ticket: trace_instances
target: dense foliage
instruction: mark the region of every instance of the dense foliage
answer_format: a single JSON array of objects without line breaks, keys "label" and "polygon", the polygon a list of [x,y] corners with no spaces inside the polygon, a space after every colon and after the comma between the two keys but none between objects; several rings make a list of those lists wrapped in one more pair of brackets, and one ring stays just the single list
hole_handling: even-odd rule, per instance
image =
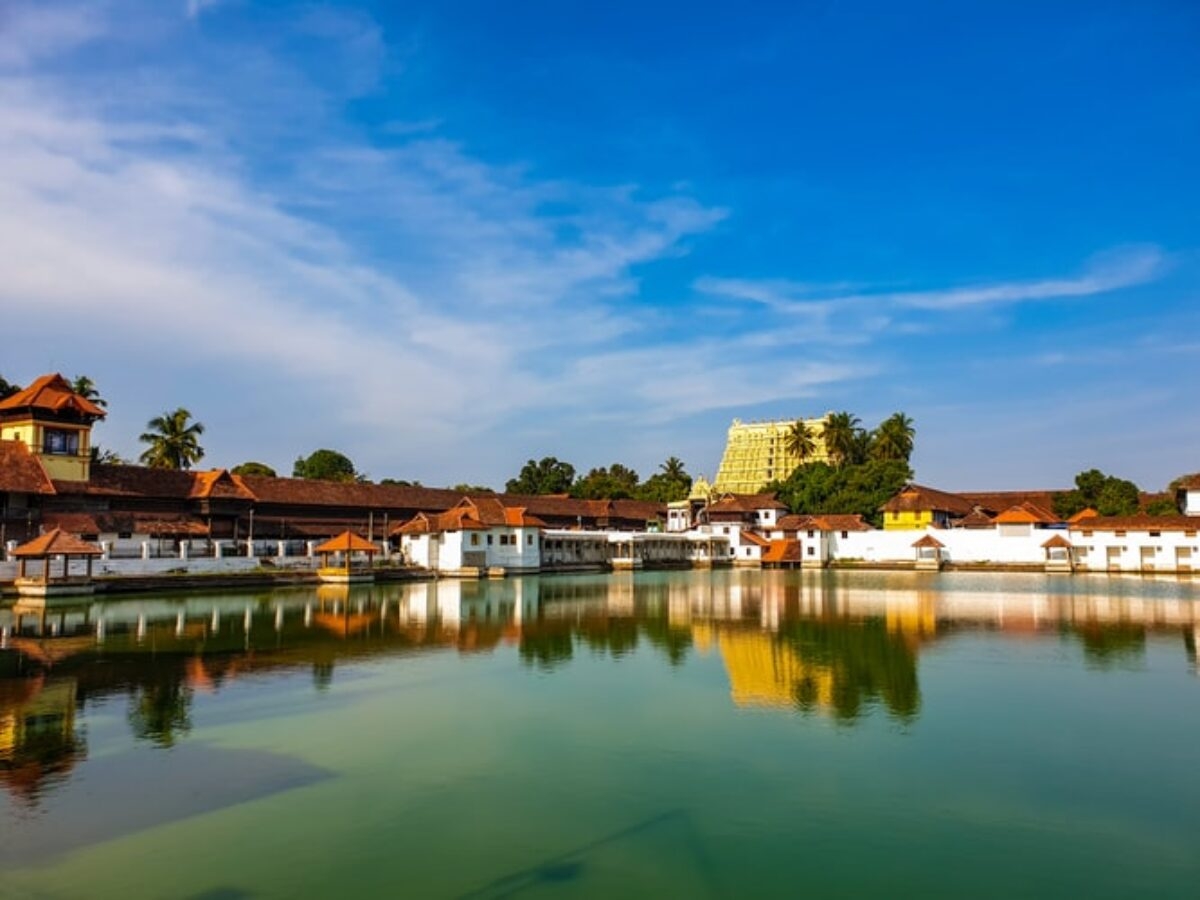
[{"label": "dense foliage", "polygon": [[277,472],[270,465],[255,461],[247,461],[233,468],[231,472],[236,475],[262,476],[269,477],[277,477]]},{"label": "dense foliage", "polygon": [[523,466],[518,476],[506,482],[506,491],[510,493],[531,495],[567,493],[575,480],[575,469],[571,464],[559,461],[556,457],[545,457],[538,461],[531,459]]},{"label": "dense foliage", "polygon": [[811,463],[796,468],[788,479],[768,486],[793,512],[844,514],[859,514],[876,526],[882,525],[882,515],[878,509],[914,477],[907,462],[902,460],[869,460],[863,463],[839,466],[822,463]]},{"label": "dense foliage", "polygon": [[569,490],[570,496],[581,499],[627,499],[636,497],[639,484],[638,472],[619,463],[615,463],[609,467],[593,468],[582,478],[573,484]]},{"label": "dense foliage", "polygon": [[335,450],[327,449],[318,449],[306,458],[302,457],[296,460],[293,469],[293,477],[314,480],[341,482],[353,482],[361,479],[353,463],[347,456]]},{"label": "dense foliage", "polygon": [[1105,474],[1096,468],[1079,473],[1075,479],[1076,488],[1072,491],[1057,493],[1054,498],[1054,512],[1058,515],[1067,518],[1086,508],[1093,508],[1102,515],[1109,516],[1133,515],[1139,511],[1140,493],[1136,483]]},{"label": "dense foliage", "polygon": [[22,388],[17,384],[9,382],[0,375],[0,400],[8,397],[19,392]]}]

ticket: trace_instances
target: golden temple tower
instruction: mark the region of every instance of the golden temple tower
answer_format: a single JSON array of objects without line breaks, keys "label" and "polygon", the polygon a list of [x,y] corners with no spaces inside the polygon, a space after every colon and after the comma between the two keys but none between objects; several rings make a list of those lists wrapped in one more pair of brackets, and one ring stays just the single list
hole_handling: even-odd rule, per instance
[{"label": "golden temple tower", "polygon": [[[713,488],[718,493],[755,494],[772,481],[786,479],[801,462],[796,454],[788,452],[786,447],[788,433],[797,420],[781,420],[745,423],[735,418],[728,432],[727,442]],[[823,438],[823,430],[828,414],[824,417],[803,420],[813,437],[814,451],[804,462],[823,462],[829,460]]]}]

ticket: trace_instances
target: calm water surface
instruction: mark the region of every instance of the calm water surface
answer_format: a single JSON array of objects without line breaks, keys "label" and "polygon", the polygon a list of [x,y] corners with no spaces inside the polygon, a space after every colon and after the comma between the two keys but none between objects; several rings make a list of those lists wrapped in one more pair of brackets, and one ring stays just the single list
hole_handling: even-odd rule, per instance
[{"label": "calm water surface", "polygon": [[1197,671],[1200,582],[1130,578],[720,571],[510,579],[502,581],[101,600],[76,607],[0,607],[0,897],[240,898],[362,896],[462,897],[1121,896],[1196,897],[1200,891],[1200,683]]}]

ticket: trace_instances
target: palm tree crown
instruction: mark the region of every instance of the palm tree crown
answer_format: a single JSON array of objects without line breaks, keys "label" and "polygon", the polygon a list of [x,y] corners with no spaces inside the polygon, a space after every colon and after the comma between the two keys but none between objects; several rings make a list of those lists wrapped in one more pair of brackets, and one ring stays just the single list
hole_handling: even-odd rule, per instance
[{"label": "palm tree crown", "polygon": [[847,411],[829,414],[823,428],[823,438],[828,455],[838,466],[842,466],[854,460],[859,443],[860,421],[858,417]]},{"label": "palm tree crown", "polygon": [[677,457],[672,456],[659,466],[664,476],[672,480],[681,480],[688,477],[685,468],[685,464]]},{"label": "palm tree crown", "polygon": [[107,408],[107,401],[102,398],[95,384],[91,378],[85,375],[77,375],[71,384],[71,389],[77,394],[90,401],[101,408]]},{"label": "palm tree crown", "polygon": [[909,460],[913,449],[915,433],[913,420],[902,412],[897,412],[882,422],[876,430],[872,444],[871,453],[874,458],[882,460]]},{"label": "palm tree crown", "polygon": [[147,424],[148,431],[139,437],[140,441],[150,446],[140,457],[141,462],[153,468],[187,469],[204,457],[204,451],[197,439],[204,431],[204,426],[198,422],[187,424],[191,416],[189,411],[181,407],[150,420]]},{"label": "palm tree crown", "polygon": [[802,420],[797,420],[789,429],[784,440],[784,447],[785,451],[797,457],[801,466],[814,454],[816,448],[815,436],[812,429]]}]

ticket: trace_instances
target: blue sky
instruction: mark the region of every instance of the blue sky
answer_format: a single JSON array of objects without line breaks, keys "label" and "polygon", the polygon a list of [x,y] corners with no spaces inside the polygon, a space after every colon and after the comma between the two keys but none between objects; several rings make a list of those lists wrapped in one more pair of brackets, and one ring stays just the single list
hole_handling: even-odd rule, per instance
[{"label": "blue sky", "polygon": [[207,425],[205,465],[260,459],[288,472],[295,456],[326,445],[347,452],[370,476],[501,485],[527,458],[553,454],[582,470],[620,460],[648,476],[668,454],[682,457],[693,473],[714,473],[730,420],[806,416],[850,408],[869,425],[898,409],[917,421],[917,478],[949,489],[1054,488],[1094,465],[1154,488],[1200,465],[1200,176],[1200,7],[1193,3],[797,3],[293,3],[244,0],[109,0],[91,3],[8,1],[0,13],[0,374],[19,382],[49,370],[90,374],[111,402],[97,441],[132,457],[145,420],[182,404]]}]

